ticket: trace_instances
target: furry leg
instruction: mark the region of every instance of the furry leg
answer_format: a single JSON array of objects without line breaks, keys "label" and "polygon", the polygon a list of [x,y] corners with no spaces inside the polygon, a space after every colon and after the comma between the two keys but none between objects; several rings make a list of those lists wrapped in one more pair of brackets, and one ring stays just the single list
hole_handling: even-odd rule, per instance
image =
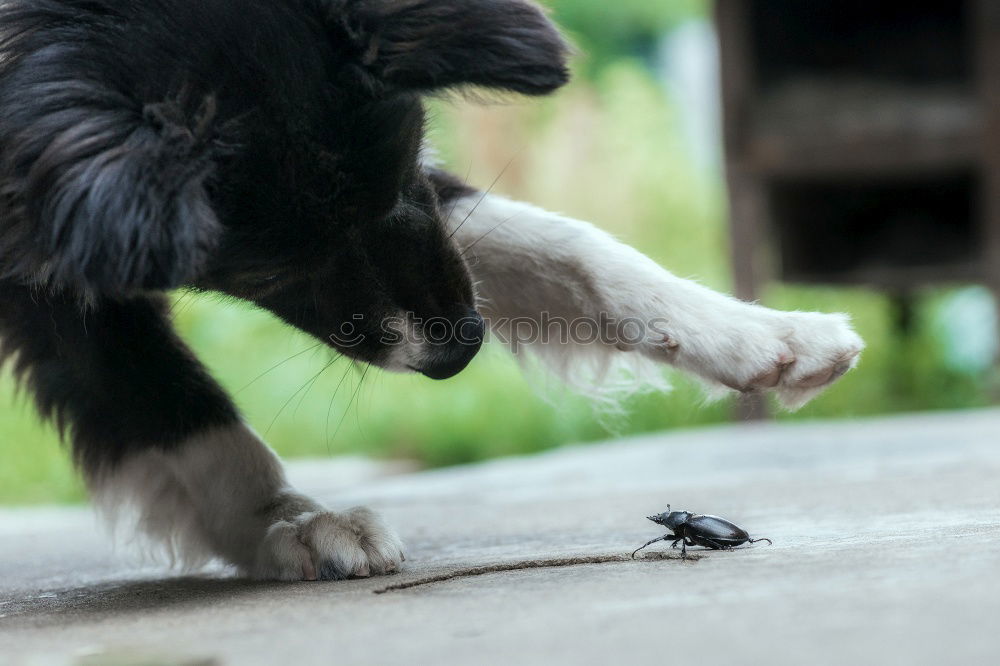
[{"label": "furry leg", "polygon": [[710,384],[746,392],[772,389],[784,405],[794,409],[806,403],[856,364],[864,343],[851,327],[847,315],[776,311],[720,294],[689,280],[676,277],[639,252],[589,224],[497,196],[464,190],[451,183],[439,187],[458,245],[464,249],[482,298],[481,310],[497,336],[510,343],[516,352],[524,345],[560,371],[583,361],[595,361],[599,369],[606,369],[628,354],[655,363],[669,364],[707,380]]},{"label": "furry leg", "polygon": [[186,563],[198,563],[217,557],[236,566],[243,573],[257,579],[298,580],[338,579],[395,572],[402,560],[402,545],[394,533],[370,510],[360,507],[341,513],[329,512],[288,485],[279,459],[247,425],[239,423],[196,434],[170,452],[152,450],[128,457],[119,468],[98,474],[90,479],[97,505],[113,516],[128,513],[143,534],[166,546],[172,557]]},{"label": "furry leg", "polygon": [[291,580],[373,575],[395,570],[403,559],[399,540],[374,513],[362,508],[334,514],[287,486],[279,459],[241,420],[234,405],[172,331],[161,298],[147,297],[102,301],[82,309],[75,297],[42,292],[0,281],[0,359],[12,359],[15,373],[34,396],[41,413],[54,421],[70,438],[75,458],[99,504],[111,513],[131,512],[143,533],[166,545],[176,560],[193,564],[216,557],[234,565],[244,574],[258,578]]}]

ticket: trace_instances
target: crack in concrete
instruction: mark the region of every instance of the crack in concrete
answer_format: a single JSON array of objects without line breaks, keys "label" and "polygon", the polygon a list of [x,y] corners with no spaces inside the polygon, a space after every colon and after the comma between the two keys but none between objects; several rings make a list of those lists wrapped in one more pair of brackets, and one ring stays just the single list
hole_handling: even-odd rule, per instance
[{"label": "crack in concrete", "polygon": [[[610,554],[606,555],[584,556],[523,561],[465,568],[446,573],[396,584],[373,590],[373,594],[382,594],[457,579],[510,571],[601,564],[616,562],[629,562],[634,560],[627,554]],[[651,561],[674,560],[694,563],[701,559],[704,555],[688,553],[686,560],[679,555],[660,551],[653,551],[638,558],[634,561]]]}]

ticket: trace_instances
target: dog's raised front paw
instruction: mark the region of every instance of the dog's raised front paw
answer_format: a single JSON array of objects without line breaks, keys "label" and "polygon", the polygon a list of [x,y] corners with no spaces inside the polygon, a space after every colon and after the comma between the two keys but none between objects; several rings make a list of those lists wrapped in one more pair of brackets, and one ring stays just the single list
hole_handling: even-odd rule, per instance
[{"label": "dog's raised front paw", "polygon": [[780,366],[775,387],[778,397],[785,406],[792,408],[801,406],[856,365],[865,342],[851,328],[847,316],[813,313],[781,313],[779,326],[785,326],[784,339],[793,356]]},{"label": "dog's raised front paw", "polygon": [[722,309],[700,322],[671,330],[663,350],[670,362],[717,383],[742,392],[774,391],[783,405],[792,409],[800,407],[857,364],[864,342],[854,331],[845,315],[798,312],[782,312],[740,302],[736,307]]},{"label": "dog's raised front paw", "polygon": [[785,407],[796,408],[804,404],[856,365],[864,343],[850,326],[848,319],[845,315],[795,312],[787,313],[764,310],[761,314],[767,315],[760,326],[752,326],[741,338],[745,356],[719,378],[722,383],[741,392],[773,390]]},{"label": "dog's raised front paw", "polygon": [[259,548],[255,564],[250,574],[255,578],[273,580],[330,580],[386,574],[398,571],[404,558],[401,541],[376,513],[364,507],[359,507],[340,513],[323,511],[304,513],[292,519],[278,521],[271,526]]}]

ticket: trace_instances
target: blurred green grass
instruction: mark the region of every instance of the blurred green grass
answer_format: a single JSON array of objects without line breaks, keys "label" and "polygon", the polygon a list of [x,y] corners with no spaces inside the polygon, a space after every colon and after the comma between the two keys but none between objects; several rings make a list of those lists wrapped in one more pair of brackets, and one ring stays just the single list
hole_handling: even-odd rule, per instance
[{"label": "blurred green grass", "polygon": [[[180,332],[235,398],[248,419],[284,457],[322,456],[351,453],[410,458],[426,466],[450,465],[504,455],[528,453],[567,443],[725,421],[732,411],[730,400],[707,404],[696,384],[677,376],[672,394],[642,396],[629,401],[625,418],[606,418],[583,399],[557,393],[549,400],[499,348],[487,348],[462,375],[445,383],[372,371],[364,374],[343,359],[324,369],[332,357],[304,335],[288,329],[267,314],[217,298],[177,294],[173,313]],[[673,103],[639,64],[625,61],[604,68],[594,78],[583,78],[555,98],[541,101],[508,101],[481,107],[461,99],[433,102],[433,137],[446,165],[484,186],[498,177],[496,191],[594,222],[654,257],[676,273],[720,289],[729,288],[724,193],[719,177],[691,167],[680,143]],[[893,333],[890,302],[882,295],[860,290],[773,285],[764,293],[763,303],[779,308],[849,312],[869,346],[859,367],[816,401],[795,414],[779,413],[778,419],[844,418],[892,411],[968,407],[987,403],[986,378],[948,370],[931,326],[921,326],[945,291],[929,294],[920,302],[915,335],[902,341]],[[8,376],[0,381],[0,503],[78,502],[84,493],[50,427],[39,424],[26,398],[17,396]]]}]

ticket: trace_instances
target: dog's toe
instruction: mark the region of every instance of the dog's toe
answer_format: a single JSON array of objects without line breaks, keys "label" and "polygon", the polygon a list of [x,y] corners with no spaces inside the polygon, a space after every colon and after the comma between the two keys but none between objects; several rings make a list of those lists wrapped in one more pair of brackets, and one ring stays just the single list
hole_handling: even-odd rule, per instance
[{"label": "dog's toe", "polygon": [[805,389],[822,387],[834,381],[843,375],[852,367],[858,352],[853,352],[849,359],[836,361],[830,366],[810,375],[795,380],[794,387]]},{"label": "dog's toe", "polygon": [[865,344],[849,326],[845,318],[837,316],[799,315],[808,324],[797,330],[790,343],[795,350],[798,360],[784,376],[778,390],[779,397],[786,406],[797,407],[834,382],[856,365]]}]

